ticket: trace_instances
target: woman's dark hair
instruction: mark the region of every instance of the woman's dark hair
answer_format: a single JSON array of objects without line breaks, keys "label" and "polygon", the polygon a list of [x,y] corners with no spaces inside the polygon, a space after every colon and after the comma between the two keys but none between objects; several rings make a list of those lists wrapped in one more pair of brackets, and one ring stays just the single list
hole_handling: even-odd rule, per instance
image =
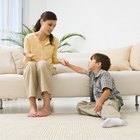
[{"label": "woman's dark hair", "polygon": [[108,71],[111,65],[110,59],[107,55],[99,53],[96,53],[91,56],[91,60],[94,58],[98,64],[98,62],[101,62],[101,69]]},{"label": "woman's dark hair", "polygon": [[[43,21],[50,20],[57,20],[57,16],[55,15],[56,14],[50,11],[44,11],[46,12],[42,13],[40,19],[39,18],[34,27],[34,32],[35,32],[39,31],[41,27],[40,20],[43,19]],[[51,33],[49,36],[50,43],[52,44],[53,40],[53,36]]]}]

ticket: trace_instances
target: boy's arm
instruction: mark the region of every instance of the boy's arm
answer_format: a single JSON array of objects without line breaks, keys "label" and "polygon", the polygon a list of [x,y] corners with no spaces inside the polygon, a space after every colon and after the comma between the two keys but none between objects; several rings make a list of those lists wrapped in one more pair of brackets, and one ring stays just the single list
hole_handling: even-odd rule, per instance
[{"label": "boy's arm", "polygon": [[107,88],[105,88],[103,93],[99,99],[97,100],[94,108],[95,112],[99,112],[102,108],[102,106],[104,103],[108,98],[111,92],[111,89]]},{"label": "boy's arm", "polygon": [[86,70],[78,66],[71,64],[67,62],[66,66],[79,73],[84,74],[86,73]]}]

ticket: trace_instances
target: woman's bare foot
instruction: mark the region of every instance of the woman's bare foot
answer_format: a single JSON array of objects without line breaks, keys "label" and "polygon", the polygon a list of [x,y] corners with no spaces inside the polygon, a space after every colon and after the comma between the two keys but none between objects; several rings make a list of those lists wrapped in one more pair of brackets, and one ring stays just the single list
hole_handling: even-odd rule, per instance
[{"label": "woman's bare foot", "polygon": [[30,111],[27,116],[30,117],[36,117],[37,115],[37,110],[33,108],[34,109],[30,109]]},{"label": "woman's bare foot", "polygon": [[30,117],[36,117],[37,113],[37,111],[36,98],[35,97],[31,97],[29,98],[30,106],[30,110],[27,116]]},{"label": "woman's bare foot", "polygon": [[42,107],[37,113],[37,117],[42,117],[49,116],[50,115],[52,110],[50,109],[52,108],[46,108]]}]

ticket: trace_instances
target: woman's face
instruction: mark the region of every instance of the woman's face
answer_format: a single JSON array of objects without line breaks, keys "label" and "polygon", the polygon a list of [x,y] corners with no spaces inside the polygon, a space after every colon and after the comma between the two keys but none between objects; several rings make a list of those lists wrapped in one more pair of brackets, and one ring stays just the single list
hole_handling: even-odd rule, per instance
[{"label": "woman's face", "polygon": [[47,20],[45,21],[41,21],[41,28],[40,28],[46,35],[50,35],[54,28],[55,28],[57,20]]}]

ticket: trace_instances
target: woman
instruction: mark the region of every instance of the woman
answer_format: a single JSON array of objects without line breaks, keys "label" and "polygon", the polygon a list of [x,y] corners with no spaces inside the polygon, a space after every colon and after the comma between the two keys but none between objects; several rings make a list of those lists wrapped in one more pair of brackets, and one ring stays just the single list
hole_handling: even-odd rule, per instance
[{"label": "woman", "polygon": [[[56,73],[55,69],[52,64],[62,63],[60,64],[65,65],[66,61],[66,60],[57,58],[57,52],[58,42],[57,38],[52,35],[51,33],[55,27],[57,22],[57,18],[55,14],[54,13],[50,11],[45,11],[41,16],[34,27],[34,33],[29,34],[25,37],[24,44],[24,62],[25,66],[24,71],[24,78],[25,88],[27,95],[29,99],[30,106],[30,110],[28,114],[29,117],[39,117],[48,116],[51,112],[50,102],[51,96],[51,81],[52,75]],[[37,94],[38,88],[40,88],[42,97],[43,97],[43,105],[41,109],[37,110],[36,98],[39,96]]]}]

